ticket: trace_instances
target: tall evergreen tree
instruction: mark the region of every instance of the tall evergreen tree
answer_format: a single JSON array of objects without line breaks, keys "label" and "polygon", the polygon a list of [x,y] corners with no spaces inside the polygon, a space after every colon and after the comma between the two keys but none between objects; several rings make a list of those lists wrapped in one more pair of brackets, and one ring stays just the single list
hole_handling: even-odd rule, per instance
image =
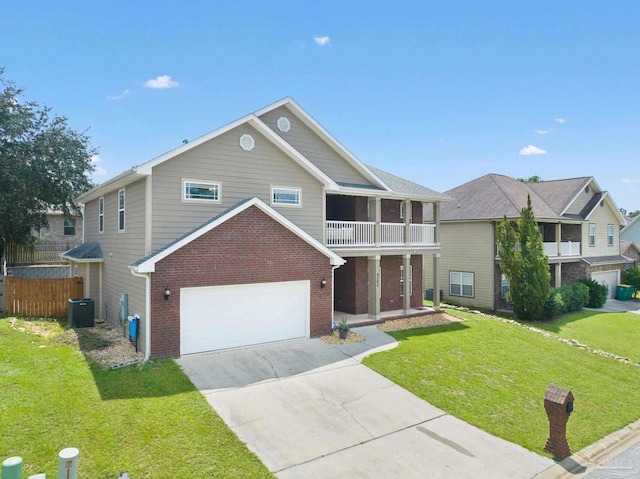
[{"label": "tall evergreen tree", "polygon": [[543,240],[532,209],[530,197],[528,195],[527,206],[521,210],[521,216],[517,221],[517,229],[506,217],[498,224],[497,231],[498,253],[501,259],[501,269],[510,281],[509,292],[514,311],[519,319],[534,320],[542,319],[544,305],[550,294],[550,275],[547,256],[544,252]]}]

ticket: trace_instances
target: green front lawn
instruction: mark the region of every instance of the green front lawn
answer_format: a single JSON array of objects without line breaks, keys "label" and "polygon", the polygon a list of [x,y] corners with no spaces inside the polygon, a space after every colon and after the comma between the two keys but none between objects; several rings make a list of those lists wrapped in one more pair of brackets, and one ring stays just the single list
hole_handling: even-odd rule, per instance
[{"label": "green front lawn", "polygon": [[567,339],[574,339],[592,348],[602,350],[640,362],[640,315],[628,312],[618,313],[610,313],[585,310],[565,315],[550,322],[542,323],[525,323]]},{"label": "green front lawn", "polygon": [[571,390],[575,397],[575,409],[567,425],[568,441],[572,451],[582,449],[608,434],[625,426],[640,417],[640,367],[621,363],[562,343],[525,329],[470,313],[452,313],[465,318],[465,322],[446,326],[391,333],[400,342],[399,347],[367,357],[363,363],[415,394],[447,412],[498,436],[519,444],[538,453],[542,453],[549,431],[543,400],[546,389],[551,384]]},{"label": "green front lawn", "polygon": [[[2,424],[0,431],[0,461],[12,456],[22,456],[24,476],[44,472],[50,477],[56,474],[58,452],[68,446],[80,449],[79,476],[98,479],[118,477],[119,472],[127,471],[132,478],[154,478],[273,477],[263,465],[229,429],[187,378],[173,360],[166,360],[115,370],[103,370],[89,364],[77,347],[61,343],[55,336],[62,329],[55,323],[18,321],[14,329],[6,318],[0,320],[0,414]],[[28,331],[35,326],[53,333],[48,337]]]}]

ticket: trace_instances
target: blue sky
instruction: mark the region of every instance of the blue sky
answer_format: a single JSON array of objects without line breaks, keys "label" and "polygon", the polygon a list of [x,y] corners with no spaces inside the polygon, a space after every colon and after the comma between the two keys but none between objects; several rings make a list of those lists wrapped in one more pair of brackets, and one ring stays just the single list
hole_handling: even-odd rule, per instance
[{"label": "blue sky", "polygon": [[245,115],[287,96],[292,97],[362,161],[442,192],[490,172],[519,177],[537,175],[546,180],[593,175],[602,189],[609,190],[618,206],[630,211],[640,209],[640,4],[639,0],[506,2],[486,1],[273,1],[25,1],[3,6],[0,65],[5,68],[4,76],[26,89],[25,98],[52,107],[57,114],[68,117],[73,128],[88,132],[99,153],[94,180],[100,182]]}]

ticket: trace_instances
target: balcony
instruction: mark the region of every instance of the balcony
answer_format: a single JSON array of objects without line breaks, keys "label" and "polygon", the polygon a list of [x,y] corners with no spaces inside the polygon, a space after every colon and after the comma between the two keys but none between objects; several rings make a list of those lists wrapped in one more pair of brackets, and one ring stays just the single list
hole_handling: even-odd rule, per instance
[{"label": "balcony", "polygon": [[558,242],[544,242],[544,250],[545,254],[549,257],[566,256],[581,256],[581,243],[568,241],[569,242],[560,242],[560,250],[558,250]]},{"label": "balcony", "polygon": [[435,225],[423,224],[408,224],[408,234],[405,235],[406,225],[402,223],[379,223],[379,244],[376,243],[376,222],[350,221],[326,221],[326,236],[327,246],[340,247],[363,247],[386,246],[435,246]]}]

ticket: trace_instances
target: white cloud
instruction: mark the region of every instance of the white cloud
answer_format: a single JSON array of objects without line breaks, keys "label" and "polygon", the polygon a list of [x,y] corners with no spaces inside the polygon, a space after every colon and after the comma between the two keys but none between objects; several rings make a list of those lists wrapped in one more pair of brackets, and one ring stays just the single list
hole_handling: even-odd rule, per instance
[{"label": "white cloud", "polygon": [[107,99],[110,100],[120,100],[124,98],[129,95],[130,91],[129,89],[126,89],[118,95],[111,95],[107,96]]},{"label": "white cloud", "polygon": [[536,133],[540,135],[546,135],[546,134],[550,133],[551,130],[549,129],[545,129],[543,130],[535,130]]},{"label": "white cloud", "polygon": [[159,89],[174,88],[179,86],[178,82],[171,79],[171,76],[167,75],[161,75],[154,79],[147,80],[144,84],[145,87],[155,89]]},{"label": "white cloud", "polygon": [[99,155],[93,155],[90,160],[92,165],[94,166],[94,170],[91,174],[96,175],[102,176],[107,174],[107,173],[106,169],[102,166],[102,160]]},{"label": "white cloud", "polygon": [[321,46],[324,46],[331,45],[329,36],[324,36],[320,37],[314,37],[314,39],[315,43]]},{"label": "white cloud", "polygon": [[566,119],[562,118],[555,118],[554,121],[558,123],[562,124],[566,122]]},{"label": "white cloud", "polygon": [[531,155],[540,155],[545,154],[548,152],[547,151],[537,147],[533,145],[528,145],[527,147],[523,148],[519,151],[519,154],[524,156]]},{"label": "white cloud", "polygon": [[637,179],[625,178],[622,180],[623,184],[634,187],[640,185],[640,179]]}]

